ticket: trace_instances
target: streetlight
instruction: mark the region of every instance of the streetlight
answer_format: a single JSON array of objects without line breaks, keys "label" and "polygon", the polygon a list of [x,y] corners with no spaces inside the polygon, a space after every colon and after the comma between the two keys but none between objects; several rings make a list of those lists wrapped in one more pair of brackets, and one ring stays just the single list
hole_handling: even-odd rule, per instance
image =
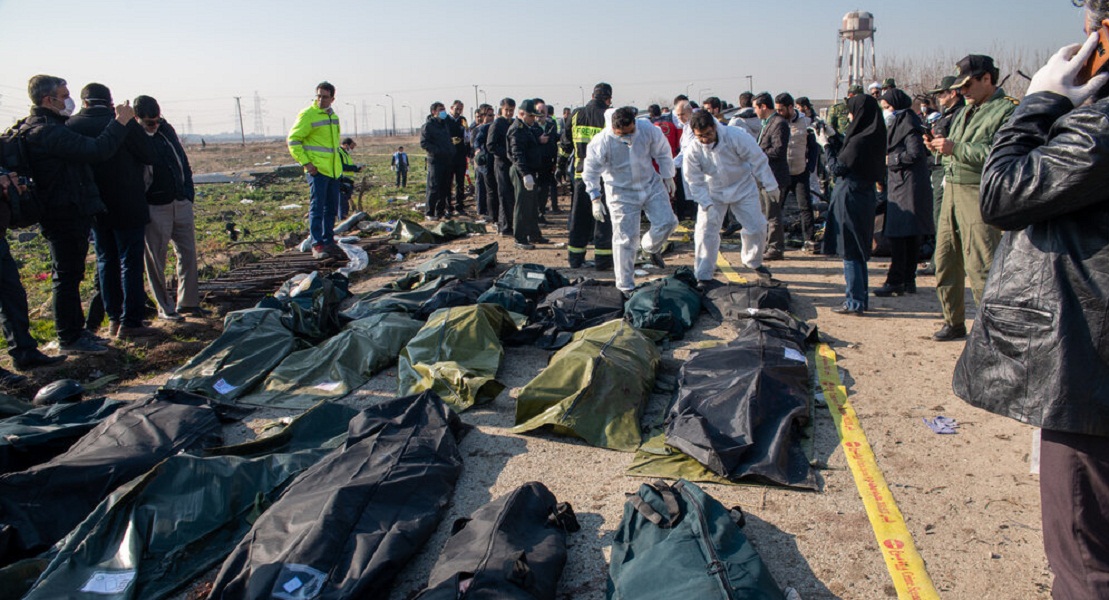
[{"label": "streetlight", "polygon": [[746,75],[746,78],[748,82],[748,91],[753,94],[753,76],[751,75]]},{"label": "streetlight", "polygon": [[478,84],[472,84],[475,94],[475,99],[474,104],[471,109],[471,122],[473,122],[476,114],[476,110],[478,103]]},{"label": "streetlight", "polygon": [[406,104],[402,104],[402,108],[407,108],[409,115],[409,136],[413,135],[414,130],[413,127],[412,111],[411,106]]},{"label": "streetlight", "polygon": [[690,92],[691,87],[695,83],[691,82],[686,86],[685,93],[685,94],[688,99]]},{"label": "streetlight", "polygon": [[581,106],[585,105],[584,95],[584,91],[583,86],[578,85],[581,96]]},{"label": "streetlight", "polygon": [[395,109],[395,103],[393,98],[389,94],[385,94],[385,98],[386,97],[390,98],[391,105],[392,119],[392,131],[391,135],[396,136]]},{"label": "streetlight", "polygon": [[381,104],[375,104],[383,109],[383,128],[387,136],[388,132],[387,116],[385,111],[387,110],[385,106]]},{"label": "streetlight", "polygon": [[353,112],[354,120],[354,129],[355,131],[354,136],[355,138],[359,137],[358,133],[357,114],[357,108],[353,103],[349,102],[345,102],[345,104],[351,107]]},{"label": "streetlight", "polygon": [[487,96],[485,90],[482,89],[478,91],[481,95],[482,103],[488,104]]}]

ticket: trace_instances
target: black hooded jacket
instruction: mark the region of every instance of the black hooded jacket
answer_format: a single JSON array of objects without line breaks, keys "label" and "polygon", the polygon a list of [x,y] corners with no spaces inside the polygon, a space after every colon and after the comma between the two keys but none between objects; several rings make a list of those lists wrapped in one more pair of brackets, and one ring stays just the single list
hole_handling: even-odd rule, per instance
[{"label": "black hooded jacket", "polygon": [[66,117],[42,107],[33,107],[29,117],[17,126],[25,129],[29,160],[38,194],[45,207],[42,222],[44,226],[88,219],[105,211],[90,165],[110,158],[123,142],[128,129],[113,119],[96,137],[87,137],[66,127]]},{"label": "black hooded jacket", "polygon": [[[138,121],[131,120],[127,126],[127,136],[122,146],[107,160],[92,165],[94,178],[107,211],[97,216],[98,223],[108,228],[127,229],[141,227],[149,222],[149,210],[145,194],[144,165],[154,163],[151,143]],[[92,106],[84,109],[68,119],[67,126],[78,133],[95,139],[115,117],[113,109],[106,106]]]},{"label": "black hooded jacket", "polygon": [[186,200],[192,202],[194,198],[194,187],[191,168],[187,156],[173,127],[168,123],[163,121],[154,135],[150,139],[153,156],[152,176],[146,192],[147,201],[151,205],[165,205],[177,200]]},{"label": "black hooded jacket", "polygon": [[1043,429],[1109,437],[1109,98],[1076,110],[1068,98],[1049,92],[1026,95],[1010,119],[997,133],[981,179],[980,202],[983,221],[1006,231],[996,251],[982,299],[980,313],[954,372],[953,391],[972,405]]}]

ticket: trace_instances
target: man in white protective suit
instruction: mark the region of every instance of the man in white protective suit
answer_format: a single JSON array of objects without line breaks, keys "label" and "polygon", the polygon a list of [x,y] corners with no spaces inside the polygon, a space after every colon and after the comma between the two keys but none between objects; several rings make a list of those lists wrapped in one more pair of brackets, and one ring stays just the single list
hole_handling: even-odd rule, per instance
[{"label": "man in white protective suit", "polygon": [[[669,144],[661,131],[647,120],[637,123],[635,108],[624,107],[614,110],[608,118],[608,126],[589,142],[583,167],[582,178],[593,205],[594,218],[602,221],[605,217],[602,203],[607,202],[608,211],[613,221],[613,252],[616,287],[627,295],[634,289],[634,263],[639,246],[648,254],[652,263],[659,267],[665,267],[661,254],[664,244],[679,222],[669,203],[675,189],[674,177],[675,169]],[[651,224],[649,230],[639,239],[640,220],[644,211]],[[601,179],[605,184],[605,197],[601,197]],[[652,160],[659,166],[656,172]]]},{"label": "man in white protective suit", "polygon": [[694,235],[695,247],[694,271],[700,287],[704,288],[712,281],[720,245],[720,227],[729,210],[741,226],[741,260],[745,266],[755,270],[761,278],[770,279],[770,270],[761,264],[768,237],[768,222],[761,209],[759,195],[760,186],[770,193],[777,193],[778,185],[765,155],[754,138],[743,129],[720,125],[712,115],[702,111],[693,114],[690,123],[695,139],[684,151],[683,175],[692,199],[699,205]]}]

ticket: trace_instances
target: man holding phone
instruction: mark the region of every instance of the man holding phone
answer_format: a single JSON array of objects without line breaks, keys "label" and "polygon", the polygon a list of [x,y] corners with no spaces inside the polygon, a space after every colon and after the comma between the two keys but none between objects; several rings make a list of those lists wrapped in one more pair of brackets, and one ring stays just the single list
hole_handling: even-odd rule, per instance
[{"label": "man holding phone", "polygon": [[982,168],[991,147],[994,134],[1011,116],[1018,102],[997,86],[999,70],[990,56],[971,54],[957,62],[958,73],[949,90],[962,92],[968,105],[955,114],[946,136],[935,136],[927,145],[934,152],[943,156],[944,171],[944,196],[937,227],[937,236],[934,258],[936,269],[936,290],[943,311],[944,325],[932,338],[937,341],[951,341],[965,338],[965,284],[969,276],[975,302],[980,305],[983,290],[996,247],[1001,235],[999,230],[983,222],[978,204]]},{"label": "man holding phone", "polygon": [[1052,598],[1073,600],[1109,599],[1109,454],[1109,261],[1109,157],[1101,150],[1109,145],[1109,99],[1095,96],[1109,80],[1109,75],[1098,75],[1083,85],[1081,71],[1099,41],[1091,31],[1109,25],[1109,1],[1086,0],[1087,43],[1064,47],[1032,78],[1023,102],[997,134],[982,175],[980,212],[985,223],[1006,230],[982,298],[982,310],[955,370],[952,389],[969,404],[1041,428],[1040,485],[1044,549],[1054,576]]}]

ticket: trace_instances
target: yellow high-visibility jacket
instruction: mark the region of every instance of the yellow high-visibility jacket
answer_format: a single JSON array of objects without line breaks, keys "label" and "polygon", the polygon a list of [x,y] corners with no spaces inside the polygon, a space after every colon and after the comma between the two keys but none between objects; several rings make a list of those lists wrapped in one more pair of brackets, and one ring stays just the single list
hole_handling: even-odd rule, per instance
[{"label": "yellow high-visibility jacket", "polygon": [[321,110],[314,101],[313,104],[301,111],[289,133],[287,139],[290,154],[299,164],[306,166],[310,163],[315,165],[321,175],[338,179],[342,173],[342,166],[338,151],[341,139],[339,119],[333,110]]}]

